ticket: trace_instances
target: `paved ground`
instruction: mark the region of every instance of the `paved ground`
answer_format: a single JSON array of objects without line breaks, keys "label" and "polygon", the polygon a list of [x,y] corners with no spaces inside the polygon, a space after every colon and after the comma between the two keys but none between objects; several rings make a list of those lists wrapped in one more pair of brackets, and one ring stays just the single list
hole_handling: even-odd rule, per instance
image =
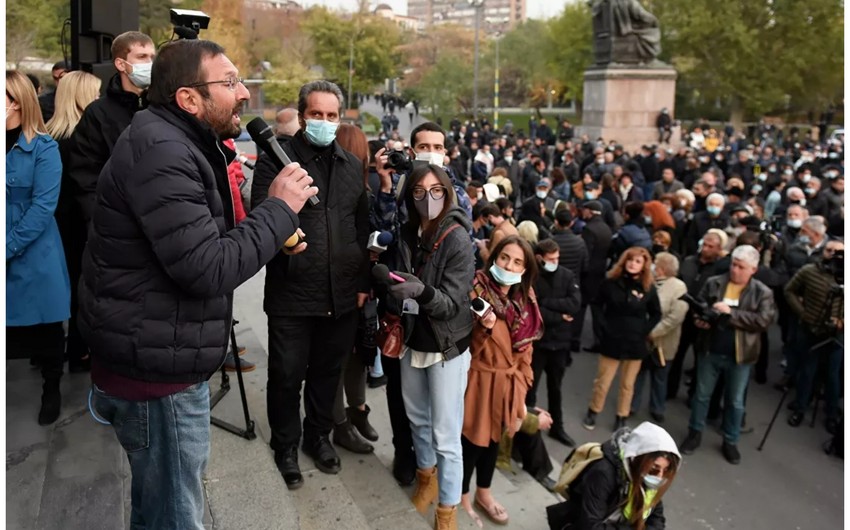
[{"label": "paved ground", "polygon": [[[407,499],[411,491],[397,487],[389,471],[392,455],[384,389],[367,390],[373,423],[381,436],[374,455],[360,456],[340,450],[344,470],[334,477],[315,471],[308,457],[300,457],[308,479],[300,491],[288,492],[272,462],[265,402],[267,327],[262,308],[263,271],[236,291],[237,340],[249,350],[246,358],[257,363],[257,370],[244,375],[250,410],[257,423],[258,439],[248,442],[213,426],[211,456],[206,477],[208,508],[204,527],[219,530],[268,529],[428,529],[428,521],[415,512]],[[762,452],[756,450],[781,395],[769,385],[752,384],[748,399],[748,420],[755,432],[743,436],[740,444],[742,465],[729,466],[720,454],[721,435],[708,428],[701,449],[686,461],[664,504],[670,528],[690,530],[843,529],[844,461],[823,455],[821,445],[828,437],[821,424],[790,429],[784,409]],[[36,424],[41,378],[25,361],[8,361],[6,383],[6,528],[13,529],[113,530],[129,527],[129,472],[125,457],[110,428],[95,423],[86,410],[89,376],[76,374],[63,377],[63,412],[58,423],[44,429]],[[595,431],[589,433],[580,426],[597,364],[594,354],[578,354],[563,383],[566,428],[579,443],[609,438],[615,398],[612,394]],[[511,514],[511,529],[547,529],[544,507],[556,499],[525,474],[510,475],[498,472],[494,480],[494,493]],[[686,435],[688,410],[683,401],[669,402],[665,426],[678,442]],[[212,413],[237,425],[242,421],[238,394],[234,388]],[[552,460],[562,462],[569,449],[546,438]],[[777,341],[773,336],[771,382],[779,378]],[[406,111],[400,116],[402,135],[409,136]],[[459,518],[461,528],[475,528],[470,519],[462,514]],[[630,425],[647,419],[644,410]],[[211,382],[212,389],[218,389],[218,375]],[[541,406],[545,406],[545,392],[540,389]],[[254,146],[240,145],[247,152]]]}]

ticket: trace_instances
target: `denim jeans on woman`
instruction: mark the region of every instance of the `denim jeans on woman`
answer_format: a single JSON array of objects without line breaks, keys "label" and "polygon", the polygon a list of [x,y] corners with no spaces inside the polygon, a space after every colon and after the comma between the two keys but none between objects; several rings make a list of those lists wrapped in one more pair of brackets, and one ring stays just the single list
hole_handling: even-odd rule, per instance
[{"label": "denim jeans on woman", "polygon": [[437,466],[439,489],[439,503],[445,506],[454,506],[460,502],[463,471],[461,440],[464,412],[464,399],[471,357],[469,349],[450,361],[442,361],[425,368],[415,368],[411,366],[412,352],[405,348],[405,354],[401,362],[401,378],[403,399],[411,428],[418,469],[427,469]]},{"label": "denim jeans on woman", "polygon": [[109,396],[94,385],[95,402],[93,407],[101,417],[112,424],[119,442],[128,455],[132,476],[130,530],[157,530],[164,529],[203,530],[204,499],[202,477],[208,460],[210,448],[210,407],[208,382],[201,382],[169,396],[149,401],[131,401]]}]

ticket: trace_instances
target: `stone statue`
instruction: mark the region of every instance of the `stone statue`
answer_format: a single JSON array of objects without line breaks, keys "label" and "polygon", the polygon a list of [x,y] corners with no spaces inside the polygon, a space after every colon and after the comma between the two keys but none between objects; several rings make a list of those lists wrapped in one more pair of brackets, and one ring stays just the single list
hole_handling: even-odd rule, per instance
[{"label": "stone statue", "polygon": [[611,63],[630,64],[640,64],[653,63],[661,50],[660,41],[660,31],[657,18],[643,7],[638,0],[592,0],[592,11],[594,35],[594,52],[597,66]]}]

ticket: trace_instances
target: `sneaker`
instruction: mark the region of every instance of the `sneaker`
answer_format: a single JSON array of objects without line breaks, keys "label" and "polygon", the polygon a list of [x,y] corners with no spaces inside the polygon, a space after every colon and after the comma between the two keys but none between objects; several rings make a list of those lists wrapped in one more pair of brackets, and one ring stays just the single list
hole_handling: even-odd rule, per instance
[{"label": "sneaker", "polygon": [[680,444],[679,448],[682,454],[690,455],[700,446],[701,442],[701,432],[691,429],[690,428],[688,434],[684,441]]},{"label": "sneaker", "polygon": [[[237,372],[235,358],[231,352],[229,352],[225,360],[224,366],[225,371],[232,372]],[[239,364],[240,370],[242,373],[254,371],[256,369],[256,365],[253,363],[244,359],[240,359]]]},{"label": "sneaker", "polygon": [[387,384],[387,375],[383,374],[377,377],[373,377],[370,373],[367,376],[367,384],[369,388],[379,388]]},{"label": "sneaker", "polygon": [[626,427],[626,417],[618,416],[617,416],[615,420],[613,431],[617,431],[625,427]]},{"label": "sneaker", "polygon": [[588,409],[587,413],[584,419],[582,424],[585,429],[590,430],[595,429],[596,423],[595,419],[597,414],[589,409]]},{"label": "sneaker", "polygon": [[724,457],[730,464],[737,465],[741,462],[741,457],[736,445],[728,443],[724,440],[722,447],[722,452]]}]

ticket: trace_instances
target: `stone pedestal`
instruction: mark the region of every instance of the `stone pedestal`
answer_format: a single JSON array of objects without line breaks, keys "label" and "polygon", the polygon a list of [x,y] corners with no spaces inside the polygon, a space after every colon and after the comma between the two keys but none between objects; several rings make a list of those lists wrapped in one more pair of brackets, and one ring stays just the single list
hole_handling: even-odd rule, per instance
[{"label": "stone pedestal", "polygon": [[[674,117],[676,71],[667,65],[659,67],[616,67],[592,68],[586,71],[584,77],[584,95],[582,125],[579,129],[579,134],[587,133],[592,141],[601,136],[606,142],[614,140],[630,152],[636,152],[642,144],[658,144],[658,132],[655,125],[660,110],[665,107]],[[671,138],[671,144],[675,143],[675,138]]]}]

